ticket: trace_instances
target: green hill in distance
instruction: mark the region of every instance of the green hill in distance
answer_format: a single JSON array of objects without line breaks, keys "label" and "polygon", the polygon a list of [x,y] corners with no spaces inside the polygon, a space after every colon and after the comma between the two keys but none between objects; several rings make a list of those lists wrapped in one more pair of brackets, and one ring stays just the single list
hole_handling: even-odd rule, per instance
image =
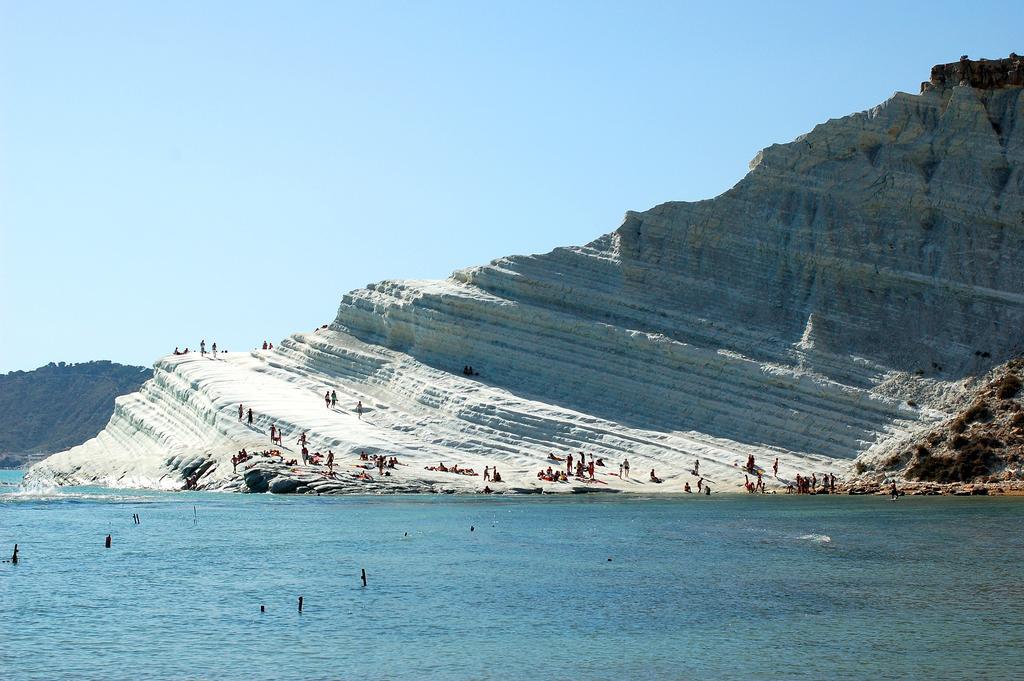
[{"label": "green hill in distance", "polygon": [[0,376],[0,468],[21,467],[52,453],[80,444],[93,437],[105,426],[113,412],[115,397],[135,391],[152,376],[152,369],[123,365],[104,360],[76,364],[52,363],[31,371],[14,371]]}]

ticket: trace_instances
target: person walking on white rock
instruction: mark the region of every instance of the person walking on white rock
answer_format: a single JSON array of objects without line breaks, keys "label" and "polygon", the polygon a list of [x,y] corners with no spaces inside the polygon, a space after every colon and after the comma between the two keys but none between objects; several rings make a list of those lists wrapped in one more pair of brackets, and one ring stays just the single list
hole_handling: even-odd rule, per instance
[{"label": "person walking on white rock", "polygon": [[212,345],[212,354],[214,359],[216,359],[217,351],[217,345],[215,341]]},{"label": "person walking on white rock", "polygon": [[205,339],[203,339],[200,346],[201,350],[201,356],[205,357],[205,351],[206,353],[205,344]]},{"label": "person walking on white rock", "polygon": [[485,466],[485,468],[483,476],[483,480],[485,481],[489,481],[490,479],[490,471],[489,466]]},{"label": "person walking on white rock", "polygon": [[251,408],[249,408],[247,413],[247,417],[248,425],[251,426],[253,425],[253,413]]},{"label": "person walking on white rock", "polygon": [[699,464],[700,466],[699,458],[696,458],[694,464],[693,474],[699,476]]},{"label": "person walking on white rock", "polygon": [[325,393],[325,404],[327,408],[331,408],[331,402],[330,393],[329,391]]},{"label": "person walking on white rock", "polygon": [[627,479],[629,478],[630,466],[628,459],[628,458],[624,460],[623,464],[623,468],[625,475]]},{"label": "person walking on white rock", "polygon": [[238,421],[242,421],[244,414],[243,404],[240,403],[238,409]]},{"label": "person walking on white rock", "polygon": [[336,407],[337,399],[336,391],[335,390],[331,390],[331,406],[332,408]]},{"label": "person walking on white rock", "polygon": [[620,480],[622,479],[623,475],[623,465],[620,461],[619,468],[619,476]]},{"label": "person walking on white rock", "polygon": [[778,457],[776,457],[773,464],[773,475],[778,478],[778,469],[779,461]]},{"label": "person walking on white rock", "polygon": [[361,417],[363,412],[363,406],[361,400],[357,402],[357,406],[356,408],[358,417],[361,421]]},{"label": "person walking on white rock", "polygon": [[271,424],[270,433],[271,440],[272,444],[276,442],[276,428],[275,424]]}]

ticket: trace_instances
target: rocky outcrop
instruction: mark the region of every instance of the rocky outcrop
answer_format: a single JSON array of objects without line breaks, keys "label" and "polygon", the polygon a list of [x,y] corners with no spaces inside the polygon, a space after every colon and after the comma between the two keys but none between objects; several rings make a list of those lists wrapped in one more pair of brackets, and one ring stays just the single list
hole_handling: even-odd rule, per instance
[{"label": "rocky outcrop", "polygon": [[968,405],[937,426],[919,435],[897,451],[873,465],[862,464],[865,473],[874,468],[874,476],[867,475],[863,477],[894,476],[909,480],[933,483],[998,483],[1024,480],[1024,402],[1021,398],[1024,381],[1024,360],[1016,359],[997,367],[982,386],[971,394]]},{"label": "rocky outcrop", "polygon": [[[443,459],[477,467],[497,464],[518,489],[538,488],[536,470],[550,465],[548,454],[582,450],[615,463],[628,456],[638,471],[654,468],[668,483],[642,491],[678,490],[698,457],[701,475],[726,488],[744,483],[739,464],[752,454],[761,462],[780,457],[780,473],[769,485],[784,485],[800,472],[848,471],[854,459],[883,458],[960,407],[984,372],[1024,351],[1024,90],[1014,85],[981,89],[970,82],[998,82],[988,66],[971,67],[965,84],[928,88],[920,95],[899,93],[875,108],[821,124],[795,141],[761,150],[743,181],[711,201],[668,203],[627,215],[620,228],[584,246],[561,248],[542,255],[508,257],[455,273],[445,281],[385,281],[344,295],[330,326],[284,340],[275,351],[213,359],[164,358],[140,394],[120,400],[113,420],[95,442],[49,460],[32,471],[34,476],[115,480],[179,475],[169,461],[221,456],[221,465],[200,483],[212,487],[238,484],[222,457],[246,443],[263,443],[270,424],[312,433],[320,449],[351,456],[361,451],[396,453],[412,464],[397,474],[432,489],[450,484],[422,469]],[[254,405],[258,418],[250,429],[231,414],[238,402]],[[347,410],[333,415],[323,410],[322,395],[335,388]],[[609,490],[642,488],[605,477]],[[450,487],[478,490],[477,481],[459,479]],[[350,411],[358,399],[368,408],[360,419]]]},{"label": "rocky outcrop", "polygon": [[954,86],[967,86],[979,89],[994,89],[1024,86],[1024,59],[1012,52],[1008,58],[992,60],[985,59],[971,60],[965,54],[956,62],[937,65],[932,68],[930,80],[922,83],[921,93],[934,89],[943,89]]}]

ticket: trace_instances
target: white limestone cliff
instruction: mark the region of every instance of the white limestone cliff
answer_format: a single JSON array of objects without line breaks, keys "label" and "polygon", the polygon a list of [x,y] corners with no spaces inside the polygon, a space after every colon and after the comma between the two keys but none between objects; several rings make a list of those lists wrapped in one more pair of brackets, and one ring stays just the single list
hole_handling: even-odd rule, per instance
[{"label": "white limestone cliff", "polygon": [[[97,438],[32,467],[30,480],[180,488],[185,475],[200,473],[200,488],[319,492],[481,489],[481,479],[423,470],[442,461],[475,467],[497,465],[506,481],[494,489],[680,491],[696,458],[715,489],[735,489],[745,481],[740,465],[751,452],[765,469],[779,456],[781,473],[768,484],[782,487],[798,473],[846,472],[855,457],[876,458],[957,407],[981,373],[1024,351],[1024,92],[1016,81],[1021,59],[945,65],[919,95],[898,93],[879,107],[821,124],[797,140],[760,151],[743,181],[711,201],[667,203],[627,216],[620,228],[582,247],[559,248],[544,255],[507,257],[436,281],[386,281],[346,294],[330,327],[293,335],[273,351],[162,358],[141,392],[119,399],[112,420]],[[284,427],[294,449],[298,431],[308,430],[316,451],[333,450],[344,467],[340,479],[324,477],[320,468],[263,462],[232,468],[229,457],[240,448],[267,449],[269,424]],[[583,450],[607,461],[599,483],[542,483],[535,472],[552,464],[546,456]],[[407,465],[372,483],[351,479],[358,452],[395,454]],[[258,418],[252,429],[237,420],[237,404],[251,405]],[[637,482],[610,476],[627,456]],[[337,389],[340,409],[325,409],[323,392]],[[645,482],[652,467],[666,483]],[[352,410],[358,399],[368,408],[361,418]],[[471,364],[480,376],[463,376],[463,366]]]}]

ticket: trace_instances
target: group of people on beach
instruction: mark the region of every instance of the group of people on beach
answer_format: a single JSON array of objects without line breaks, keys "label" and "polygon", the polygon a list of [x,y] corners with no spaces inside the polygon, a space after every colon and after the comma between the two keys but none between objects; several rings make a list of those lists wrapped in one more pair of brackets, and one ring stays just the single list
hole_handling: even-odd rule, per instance
[{"label": "group of people on beach", "polygon": [[[552,453],[547,457],[560,465],[539,469],[537,479],[547,482],[567,483],[572,479],[583,482],[607,483],[596,478],[597,468],[607,468],[604,459],[581,451],[576,455],[570,452],[564,458]],[[819,479],[815,472],[808,476],[797,474],[795,483],[787,485],[787,494],[836,494],[836,475],[826,473]],[[749,493],[766,493],[765,471],[757,466],[754,454],[750,453],[742,470],[744,474],[744,488]],[[335,459],[333,450],[324,455],[319,452],[309,453],[307,434],[304,430],[296,441],[301,447],[301,460],[304,465],[325,465],[332,475]],[[398,457],[375,454],[371,460],[365,453],[361,453],[360,461],[372,461],[372,466],[365,467],[356,477],[372,481],[367,471],[376,468],[381,476],[387,476],[398,464]],[[447,465],[440,461],[437,466],[424,466],[425,470],[469,476],[479,475],[473,468],[461,467],[457,464]],[[711,486],[700,474],[700,460],[696,459],[689,473],[698,478],[695,491],[699,494],[711,495]],[[249,426],[254,426],[253,410],[239,403],[237,412],[239,421],[246,420]],[[271,444],[283,446],[284,431],[272,422],[270,426]],[[497,467],[485,466],[482,480],[490,482],[502,482]],[[625,480],[630,479],[630,461],[625,457],[619,465],[618,478]],[[326,407],[333,408],[338,403],[336,390],[328,390],[324,396]],[[233,468],[252,457],[243,448],[232,460]],[[648,477],[649,482],[659,484],[665,482],[652,467]],[[778,479],[779,460],[776,456],[772,466],[772,474]],[[284,458],[280,451],[276,449],[262,454]],[[686,481],[682,492],[693,493],[690,482]],[[197,480],[186,480],[186,489],[193,489]],[[361,399],[355,407],[361,419],[363,409]],[[288,465],[298,465],[297,459],[284,463]],[[201,351],[205,353],[205,340]]]},{"label": "group of people on beach", "polygon": [[[333,389],[325,391],[324,398],[325,406],[329,409],[337,408],[336,407],[338,399],[336,391]],[[355,410],[360,421],[364,410],[363,405],[361,400],[357,400],[357,402]]]},{"label": "group of people on beach", "polygon": [[240,403],[238,407],[238,420],[242,421],[244,417],[247,422],[249,426],[253,426],[254,420],[254,416],[251,407],[248,409],[247,414],[244,408],[244,405]]},{"label": "group of people on beach", "polygon": [[[206,356],[206,340],[205,338],[199,342],[199,351],[201,355]],[[184,350],[179,350],[177,345],[174,346],[174,355],[183,354],[188,354],[188,350],[187,346]],[[217,356],[217,345],[215,342],[212,349],[214,358]],[[225,353],[228,350],[224,350]]]},{"label": "group of people on beach", "polygon": [[368,455],[361,451],[359,460],[372,462],[377,469],[380,475],[386,475],[386,469],[395,469],[400,465],[397,457],[393,456],[386,456],[382,454]]},{"label": "group of people on beach", "polygon": [[[700,477],[697,483],[697,494],[711,495],[711,488],[709,484],[707,484],[703,477]],[[684,484],[684,493],[693,493],[693,491],[688,480]]]},{"label": "group of people on beach", "polygon": [[550,482],[568,482],[569,477],[574,477],[579,480],[596,481],[596,468],[607,466],[602,458],[595,458],[593,454],[589,455],[589,463],[584,452],[580,451],[578,457],[574,457],[572,453],[568,453],[564,458],[554,454],[549,454],[548,459],[560,463],[565,462],[565,471],[554,469],[550,466],[546,469],[541,469],[537,474],[538,479]]},{"label": "group of people on beach", "polygon": [[232,456],[231,463],[232,461],[233,469],[237,473],[237,465],[253,459],[257,456],[267,457],[269,458],[276,457],[282,459],[283,463],[283,455],[280,450],[275,449],[262,451],[258,454],[254,453],[249,453],[244,447],[236,455]]},{"label": "group of people on beach", "polygon": [[[478,476],[474,469],[470,468],[460,468],[457,463],[447,467],[443,462],[439,462],[438,466],[424,466],[425,470],[450,473],[468,476]],[[488,468],[485,468],[484,480],[488,480],[491,473]],[[493,474],[497,474],[496,467]],[[497,480],[500,481],[500,475]]]},{"label": "group of people on beach", "polygon": [[819,480],[816,474],[812,473],[813,474],[809,477],[797,473],[795,484],[791,484],[787,486],[787,494],[836,494],[836,478],[834,474],[824,473],[821,478],[821,485],[819,489]]},{"label": "group of people on beach", "polygon": [[[549,465],[546,469],[542,468],[537,473],[537,479],[547,482],[567,483],[571,478],[583,482],[592,482],[608,484],[604,481],[596,478],[597,467],[605,468],[606,464],[602,458],[580,451],[577,458],[570,452],[564,458],[552,453],[548,455],[548,459],[560,463],[565,463],[565,470],[561,470],[561,466],[554,468]],[[622,461],[619,465],[618,478],[623,479],[629,479],[630,465],[628,458]],[[656,475],[656,471],[652,468],[649,475],[649,481],[656,484],[660,484],[665,481]]]}]

